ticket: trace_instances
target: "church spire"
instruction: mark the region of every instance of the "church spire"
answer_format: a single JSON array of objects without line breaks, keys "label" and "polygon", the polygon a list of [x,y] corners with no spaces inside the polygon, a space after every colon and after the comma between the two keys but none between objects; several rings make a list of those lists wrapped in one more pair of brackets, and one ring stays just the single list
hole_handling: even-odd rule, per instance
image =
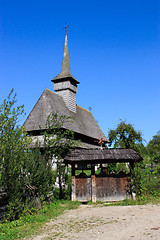
[{"label": "church spire", "polygon": [[71,75],[70,70],[69,56],[68,47],[67,32],[65,35],[65,40],[64,49],[63,58],[62,65],[61,74],[64,76],[69,76]]},{"label": "church spire", "polygon": [[70,68],[69,57],[68,44],[67,35],[67,31],[68,25],[67,27],[65,22],[65,37],[64,50],[62,64],[61,72],[54,78],[50,81],[54,82],[54,89],[56,93],[63,97],[63,99],[69,110],[75,113],[76,113],[76,100],[77,84],[79,84],[79,82],[71,75]]},{"label": "church spire", "polygon": [[59,74],[54,78],[51,80],[53,82],[68,78],[72,78],[72,79],[76,84],[80,84],[79,83],[71,74],[70,70],[69,55],[68,47],[67,32],[67,28],[70,26],[66,26],[66,22],[65,24],[65,28],[62,29],[65,29],[65,37],[64,50],[63,55],[62,66],[60,74]]}]

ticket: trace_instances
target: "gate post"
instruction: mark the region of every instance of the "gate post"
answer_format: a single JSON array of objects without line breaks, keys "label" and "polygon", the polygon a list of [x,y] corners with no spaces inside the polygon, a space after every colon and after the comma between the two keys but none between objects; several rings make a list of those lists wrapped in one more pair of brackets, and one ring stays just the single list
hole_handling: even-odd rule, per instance
[{"label": "gate post", "polygon": [[91,164],[91,198],[92,202],[96,202],[96,184],[95,169],[95,165],[93,164]]},{"label": "gate post", "polygon": [[71,200],[74,201],[76,200],[76,188],[75,190],[76,186],[75,172],[75,164],[73,164],[72,167],[72,187]]}]

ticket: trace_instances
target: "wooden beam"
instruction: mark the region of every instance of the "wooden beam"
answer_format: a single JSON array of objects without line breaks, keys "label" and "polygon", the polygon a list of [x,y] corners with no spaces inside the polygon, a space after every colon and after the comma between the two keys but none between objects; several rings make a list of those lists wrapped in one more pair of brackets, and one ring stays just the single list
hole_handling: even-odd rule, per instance
[{"label": "wooden beam", "polygon": [[96,202],[96,183],[95,170],[95,166],[93,163],[91,166],[91,196],[92,202]]},{"label": "wooden beam", "polygon": [[76,185],[75,172],[75,166],[73,163],[72,168],[72,188],[71,199],[72,201],[76,201]]}]

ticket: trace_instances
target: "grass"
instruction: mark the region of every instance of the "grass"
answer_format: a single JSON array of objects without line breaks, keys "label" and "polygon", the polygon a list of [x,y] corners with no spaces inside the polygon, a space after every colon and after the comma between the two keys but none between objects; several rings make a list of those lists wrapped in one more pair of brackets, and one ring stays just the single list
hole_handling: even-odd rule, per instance
[{"label": "grass", "polygon": [[[34,209],[30,211],[26,210],[23,214],[19,220],[11,221],[13,222],[8,222],[0,223],[0,240],[16,240],[26,238],[34,234],[39,233],[41,228],[44,227],[44,224],[55,218],[61,214],[66,210],[78,208],[80,204],[79,202],[63,201],[59,201],[46,205],[40,210],[36,210]],[[109,206],[121,206],[134,205],[155,204],[160,204],[160,198],[147,197],[142,199],[136,200],[127,199],[122,201],[114,202],[103,203],[101,202],[93,203],[89,202],[88,204],[90,204],[94,207]],[[69,223],[72,225],[72,222]]]},{"label": "grass", "polygon": [[106,206],[124,206],[135,205],[139,205],[154,204],[158,204],[160,203],[160,199],[152,199],[148,200],[150,199],[144,199],[134,200],[124,199],[126,200],[115,202],[109,203],[105,203]]},{"label": "grass", "polygon": [[64,201],[57,201],[57,202],[46,205],[40,210],[29,211],[24,212],[20,219],[10,222],[8,222],[0,223],[0,240],[16,240],[26,238],[32,235],[37,233],[40,228],[47,222],[63,213],[66,210],[78,208],[79,204],[78,202]]},{"label": "grass", "polygon": [[136,200],[130,199],[126,199],[121,201],[111,202],[105,202],[97,201],[96,203],[88,202],[88,204],[94,206],[92,207],[97,206],[122,206],[137,205],[155,204],[160,204],[160,198],[155,198],[152,196],[145,196],[147,197],[140,198]]}]

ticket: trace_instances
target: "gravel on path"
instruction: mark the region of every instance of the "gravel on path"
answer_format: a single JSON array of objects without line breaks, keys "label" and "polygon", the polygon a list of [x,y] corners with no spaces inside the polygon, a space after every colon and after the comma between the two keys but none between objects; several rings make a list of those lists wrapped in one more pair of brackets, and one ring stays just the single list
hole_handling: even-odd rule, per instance
[{"label": "gravel on path", "polygon": [[160,205],[147,205],[125,206],[102,206],[81,205],[78,209],[66,211],[63,215],[60,216],[46,224],[41,230],[41,234],[35,237],[31,237],[30,240],[50,240],[52,239],[63,240],[116,240],[155,240],[160,240]]}]

